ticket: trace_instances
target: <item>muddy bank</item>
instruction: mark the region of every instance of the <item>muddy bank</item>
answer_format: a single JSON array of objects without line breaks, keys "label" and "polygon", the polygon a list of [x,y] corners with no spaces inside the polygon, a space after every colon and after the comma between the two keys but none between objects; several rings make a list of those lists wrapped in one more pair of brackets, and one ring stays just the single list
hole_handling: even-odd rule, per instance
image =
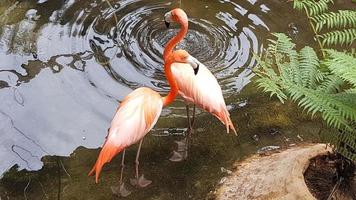
[{"label": "muddy bank", "polygon": [[239,199],[315,199],[306,186],[303,175],[309,164],[309,159],[314,157],[332,151],[323,144],[309,144],[295,147],[279,152],[274,153],[268,156],[255,155],[249,158],[234,164],[236,169],[232,174],[221,181],[222,183],[215,192],[215,198],[220,200]]}]

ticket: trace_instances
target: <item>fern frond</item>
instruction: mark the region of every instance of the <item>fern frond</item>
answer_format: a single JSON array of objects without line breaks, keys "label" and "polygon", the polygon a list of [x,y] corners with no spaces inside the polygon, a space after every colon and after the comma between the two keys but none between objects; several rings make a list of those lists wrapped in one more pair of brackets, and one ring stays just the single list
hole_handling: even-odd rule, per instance
[{"label": "fern frond", "polygon": [[333,100],[330,105],[331,105],[339,109],[342,114],[344,118],[352,122],[356,122],[356,93],[347,93],[341,92],[343,93],[339,93],[330,95],[330,96]]},{"label": "fern frond", "polygon": [[269,78],[263,77],[261,78],[260,78],[256,81],[258,86],[258,88],[262,88],[264,92],[269,93],[271,98],[274,94],[283,104],[287,97],[281,89],[281,87],[280,86],[276,84],[277,83]]},{"label": "fern frond", "polygon": [[302,79],[300,75],[301,74],[300,70],[298,66],[299,64],[297,51],[295,49],[295,45],[289,37],[284,34],[280,33],[275,33],[271,35],[275,35],[276,39],[270,39],[270,44],[268,49],[269,49],[274,56],[276,66],[278,67],[279,74],[285,79],[289,79],[294,81],[297,84],[302,84]]},{"label": "fern frond", "polygon": [[320,35],[319,36],[322,40],[323,45],[329,45],[327,46],[340,44],[342,45],[347,44],[351,44],[355,41],[356,37],[356,28],[352,28],[350,29],[345,29],[340,31],[338,30],[330,32]]},{"label": "fern frond", "polygon": [[286,35],[282,33],[273,33],[271,34],[277,38],[275,39],[269,39],[268,41],[270,42],[268,46],[267,51],[275,55],[280,54],[286,54],[290,53],[290,51],[294,49],[295,45],[290,38]]},{"label": "fern frond", "polygon": [[332,1],[328,0],[323,0],[315,1],[311,0],[308,0],[304,1],[304,6],[307,10],[308,14],[311,16],[318,15],[328,10],[328,3]]},{"label": "fern frond", "polygon": [[293,3],[293,8],[299,10],[303,10],[305,7],[304,2],[303,4],[304,0],[294,0]]},{"label": "fern frond", "polygon": [[316,30],[319,31],[326,25],[327,29],[338,28],[355,27],[356,25],[356,11],[348,10],[341,10],[337,13],[333,12],[325,13],[318,15],[315,16],[311,18],[316,24]]},{"label": "fern frond", "polygon": [[[332,3],[334,3],[333,0],[321,0],[317,1],[313,0],[294,0],[293,3],[293,8],[296,9],[300,10],[305,9],[309,9],[313,7],[317,7],[317,5],[315,4],[321,4],[318,7],[322,7],[317,10],[320,10],[327,9],[327,5],[325,4]],[[326,5],[326,8],[325,6]]]},{"label": "fern frond", "polygon": [[[330,0],[294,0],[294,8],[305,11],[309,19],[311,27],[315,35],[323,56],[325,60],[320,62],[317,71],[322,74],[320,77],[324,77],[319,81],[313,82],[309,80],[306,72],[313,74],[316,63],[305,60],[310,59],[306,55],[307,50],[300,51],[299,56],[300,69],[302,69],[303,79],[308,82],[301,86],[290,81],[291,79],[282,79],[280,86],[284,88],[285,94],[303,108],[313,115],[318,112],[329,126],[344,130],[339,134],[327,134],[336,151],[351,160],[356,161],[356,62],[355,64],[356,51],[354,48],[350,48],[344,49],[344,53],[331,50],[324,51],[325,45],[353,45],[356,39],[356,11],[348,10],[340,10],[337,12],[327,12],[328,8],[328,3],[334,3]],[[319,31],[323,31],[322,35]]]},{"label": "fern frond", "polygon": [[312,48],[307,46],[302,49],[301,50],[299,54],[299,67],[301,71],[301,77],[303,84],[304,87],[311,88],[315,87],[317,82],[319,82],[324,79],[324,75],[320,72],[319,67],[319,60],[315,52]]},{"label": "fern frond", "polygon": [[337,92],[340,91],[341,86],[345,83],[340,77],[334,74],[330,74],[326,76],[323,82],[316,88],[317,90],[322,92],[332,94]]},{"label": "fern frond", "polygon": [[351,160],[356,161],[356,131],[343,131],[337,135],[337,139],[336,148],[337,152],[341,154]]},{"label": "fern frond", "polygon": [[300,66],[298,56],[299,58],[299,56],[296,50],[291,50],[289,54],[289,62],[287,66],[289,65],[290,70],[293,75],[292,81],[296,84],[299,85],[303,85],[304,83],[301,67]]},{"label": "fern frond", "polygon": [[351,130],[353,129],[348,125],[348,123],[344,118],[340,117],[340,113],[337,110],[328,108],[326,109],[324,109],[322,113],[322,117],[326,122],[328,125],[329,126],[334,127],[338,129],[342,129]]},{"label": "fern frond", "polygon": [[326,50],[325,52],[327,53],[328,57],[324,63],[333,73],[339,76],[344,80],[350,83],[355,87],[356,87],[356,58],[352,56],[342,52],[340,52],[333,50]]},{"label": "fern frond", "polygon": [[344,128],[347,130],[352,130],[348,123],[348,119],[352,121],[356,120],[356,103],[347,99],[355,97],[356,100],[356,94],[349,94],[353,96],[344,97],[344,96],[332,95],[325,93],[291,84],[287,88],[292,100],[299,103],[297,104],[305,110],[312,115],[314,115],[319,112],[328,125],[337,128]]}]

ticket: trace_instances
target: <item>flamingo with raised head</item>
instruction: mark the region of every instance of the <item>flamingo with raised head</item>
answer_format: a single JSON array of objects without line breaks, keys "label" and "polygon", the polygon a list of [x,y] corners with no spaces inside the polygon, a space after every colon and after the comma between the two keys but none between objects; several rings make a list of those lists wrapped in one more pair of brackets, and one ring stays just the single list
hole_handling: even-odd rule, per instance
[{"label": "flamingo with raised head", "polygon": [[[178,146],[178,150],[173,152],[173,156],[169,159],[172,161],[181,161],[187,158],[189,144],[195,117],[195,105],[209,112],[218,118],[226,127],[227,134],[231,128],[237,136],[237,132],[232,122],[223,97],[222,92],[217,80],[207,67],[200,62],[196,58],[192,58],[199,65],[194,71],[190,66],[183,63],[173,63],[169,71],[165,71],[166,75],[172,74],[173,78],[177,81],[178,93],[183,97],[186,102],[186,108],[188,123],[188,136],[182,140],[177,142]],[[167,62],[170,54],[172,53],[176,45],[184,38],[188,31],[188,19],[186,14],[182,9],[177,8],[167,12],[164,16],[164,20],[168,29],[170,23],[177,22],[181,27],[177,35],[170,40],[167,44],[163,54],[164,61]],[[189,111],[189,103],[193,103],[193,113],[192,120],[190,120]]]},{"label": "flamingo with raised head", "polygon": [[144,174],[139,177],[139,157],[143,138],[153,127],[156,123],[161,113],[163,106],[166,106],[174,100],[178,92],[176,81],[172,75],[171,70],[171,65],[176,62],[183,63],[187,63],[194,71],[198,66],[194,58],[189,55],[186,51],[180,50],[169,54],[164,65],[168,81],[171,88],[167,96],[161,98],[160,94],[147,87],[142,87],[135,90],[128,94],[118,108],[108,131],[108,135],[96,162],[89,175],[93,175],[95,172],[95,181],[98,183],[100,173],[104,164],[111,161],[114,156],[123,151],[122,155],[120,181],[117,191],[118,195],[125,196],[129,195],[131,193],[124,187],[123,178],[125,152],[125,148],[139,141],[139,146],[137,152],[135,163],[135,179],[130,182],[138,187],[145,187],[151,183],[151,181],[144,178]]}]

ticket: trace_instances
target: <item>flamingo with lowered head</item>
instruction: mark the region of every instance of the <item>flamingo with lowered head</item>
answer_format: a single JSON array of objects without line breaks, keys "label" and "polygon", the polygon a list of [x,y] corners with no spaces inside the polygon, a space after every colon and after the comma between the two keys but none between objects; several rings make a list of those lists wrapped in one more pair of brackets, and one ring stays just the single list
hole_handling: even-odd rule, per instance
[{"label": "flamingo with lowered head", "polygon": [[139,156],[143,139],[143,138],[153,127],[156,123],[161,113],[163,106],[166,106],[174,100],[178,92],[176,81],[172,75],[171,70],[171,65],[176,62],[188,64],[194,71],[198,66],[194,59],[184,50],[179,50],[168,55],[164,66],[169,84],[171,89],[167,96],[163,97],[158,93],[149,88],[143,87],[137,89],[128,94],[118,108],[114,117],[111,123],[111,127],[108,131],[108,135],[96,162],[89,175],[93,175],[95,172],[95,181],[98,182],[100,173],[104,164],[111,161],[114,156],[123,151],[122,157],[120,181],[117,193],[122,196],[126,196],[131,193],[127,190],[126,190],[122,181],[123,176],[125,153],[125,148],[140,141],[135,162],[135,179],[131,183],[139,187],[145,187],[152,182],[146,179],[143,176],[139,177]]},{"label": "flamingo with lowered head", "polygon": [[[227,134],[231,128],[235,135],[238,135],[232,122],[223,97],[221,89],[216,79],[206,66],[199,62],[196,58],[191,58],[199,65],[195,70],[188,65],[183,63],[173,63],[168,72],[166,67],[165,71],[167,78],[170,73],[176,81],[178,89],[178,93],[182,96],[187,103],[186,107],[188,122],[188,134],[187,138],[177,142],[178,146],[178,151],[174,151],[173,156],[169,159],[172,161],[181,161],[187,158],[189,142],[195,117],[195,105],[209,112],[218,118],[226,127]],[[165,62],[167,62],[176,45],[184,38],[188,30],[188,19],[186,13],[181,9],[177,8],[167,12],[164,16],[164,20],[168,29],[170,23],[175,22],[180,23],[181,28],[177,35],[168,42],[164,51],[163,57]],[[193,115],[192,120],[190,120],[189,111],[189,103],[193,103]]]}]

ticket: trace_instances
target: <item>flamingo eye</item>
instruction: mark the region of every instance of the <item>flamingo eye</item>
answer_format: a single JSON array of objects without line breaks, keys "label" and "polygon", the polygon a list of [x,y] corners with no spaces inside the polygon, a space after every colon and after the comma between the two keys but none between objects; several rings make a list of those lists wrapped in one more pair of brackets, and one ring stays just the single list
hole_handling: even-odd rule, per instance
[{"label": "flamingo eye", "polygon": [[181,59],[183,62],[190,62],[188,61],[189,57],[189,56],[182,56]]},{"label": "flamingo eye", "polygon": [[171,12],[167,12],[164,17],[165,18],[165,22],[169,23],[173,22],[173,13]]}]

